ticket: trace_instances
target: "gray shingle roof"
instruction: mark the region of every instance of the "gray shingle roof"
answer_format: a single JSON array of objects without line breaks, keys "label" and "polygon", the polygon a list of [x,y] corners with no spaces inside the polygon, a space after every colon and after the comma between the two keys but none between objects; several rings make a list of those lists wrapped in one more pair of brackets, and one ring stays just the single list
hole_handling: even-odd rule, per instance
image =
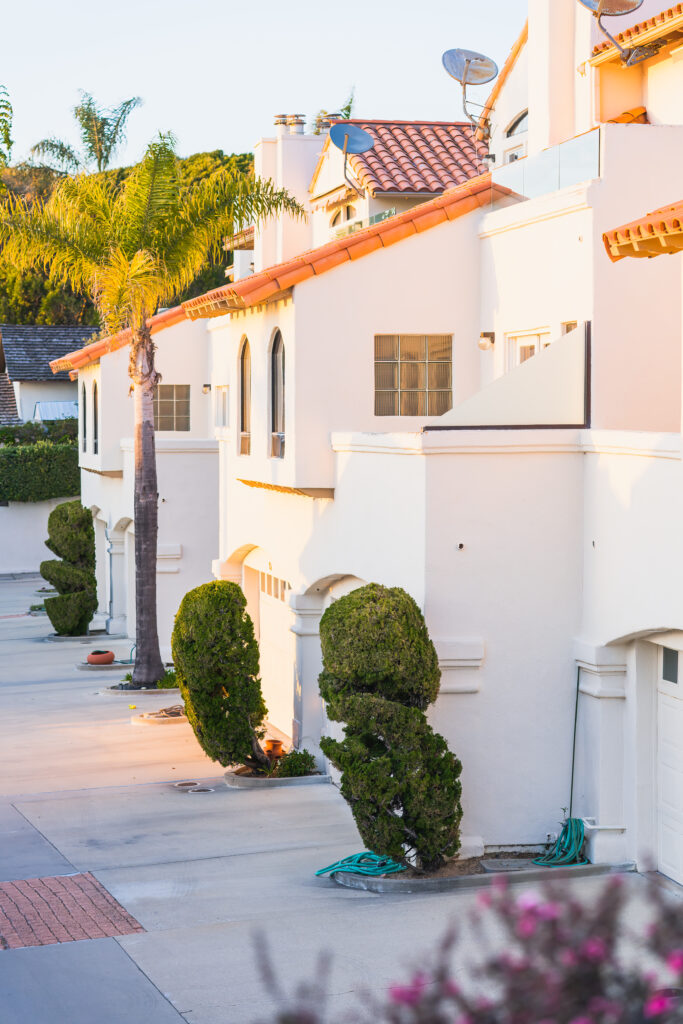
[{"label": "gray shingle roof", "polygon": [[22,325],[0,324],[0,370],[2,370],[2,354],[4,350],[4,360],[9,378],[15,381],[43,381],[63,378],[64,374],[55,378],[50,369],[49,362],[84,346],[96,332],[95,328],[80,326]]},{"label": "gray shingle roof", "polygon": [[20,422],[17,411],[14,389],[6,373],[0,373],[0,425],[13,425]]}]

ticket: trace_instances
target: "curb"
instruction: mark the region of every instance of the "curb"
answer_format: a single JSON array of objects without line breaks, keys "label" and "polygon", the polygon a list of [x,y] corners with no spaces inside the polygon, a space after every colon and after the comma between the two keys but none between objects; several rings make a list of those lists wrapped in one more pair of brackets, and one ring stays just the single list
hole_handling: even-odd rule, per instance
[{"label": "curb", "polygon": [[130,689],[124,690],[115,685],[106,687],[98,692],[102,694],[113,695],[121,695],[130,698],[137,698],[141,696],[156,695],[158,696],[166,694],[173,696],[180,693],[179,688],[171,689],[160,689],[153,687],[142,689]]},{"label": "curb", "polygon": [[161,726],[180,725],[189,723],[186,715],[176,717],[160,718],[155,717],[155,712],[149,712],[135,716],[131,716],[131,724],[141,726]]},{"label": "curb", "polygon": [[77,663],[76,668],[81,671],[115,671],[132,670],[134,663],[128,662],[119,662],[115,661],[109,664],[95,665],[87,663]]},{"label": "curb", "polygon": [[53,643],[73,642],[78,643],[96,643],[100,640],[109,642],[115,640],[128,640],[129,638],[122,634],[108,634],[103,632],[77,636],[63,636],[52,633],[47,636],[42,638],[44,642]]},{"label": "curb", "polygon": [[587,877],[636,872],[636,864],[632,862],[616,865],[579,865],[572,867],[553,869],[537,868],[512,872],[492,872],[476,875],[426,879],[414,878],[405,879],[391,875],[385,878],[357,875],[347,872],[336,872],[330,877],[334,882],[342,887],[382,894],[423,894],[476,889],[490,886],[496,879],[505,878],[509,884],[520,884],[552,879],[566,879],[574,877]]},{"label": "curb", "polygon": [[224,779],[226,786],[237,789],[258,789],[281,788],[291,786],[316,785],[331,783],[331,776],[326,774],[288,778],[254,778],[237,774],[232,770],[225,772]]}]

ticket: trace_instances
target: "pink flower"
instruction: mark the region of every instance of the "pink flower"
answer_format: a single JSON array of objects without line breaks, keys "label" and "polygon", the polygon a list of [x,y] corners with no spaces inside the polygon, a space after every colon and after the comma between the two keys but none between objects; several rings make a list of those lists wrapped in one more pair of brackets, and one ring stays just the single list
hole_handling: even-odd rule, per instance
[{"label": "pink flower", "polygon": [[571,967],[577,965],[578,958],[573,950],[569,949],[563,949],[559,956],[560,961],[564,966]]},{"label": "pink flower", "polygon": [[442,988],[444,993],[453,997],[459,996],[461,991],[459,986],[454,982],[448,978],[443,984]]},{"label": "pink flower", "polygon": [[425,975],[420,973],[415,975],[411,982],[408,986],[395,985],[390,987],[389,992],[389,999],[395,1004],[409,1006],[415,1006],[420,1002],[424,988],[429,984],[429,978]]},{"label": "pink flower", "polygon": [[673,1007],[674,1002],[671,996],[661,993],[656,993],[649,999],[644,1008],[644,1017],[647,1019],[653,1018],[663,1014]]},{"label": "pink flower", "polygon": [[585,958],[594,962],[601,962],[606,958],[607,952],[607,947],[602,939],[596,937],[587,939],[581,948],[581,952]]},{"label": "pink flower", "polygon": [[529,914],[526,914],[517,921],[516,932],[520,938],[530,938],[536,931],[537,927],[537,923],[534,917]]},{"label": "pink flower", "polygon": [[518,908],[526,912],[536,910],[542,902],[539,894],[533,891],[529,891],[520,895],[516,901],[516,904]]},{"label": "pink flower", "polygon": [[538,909],[538,915],[541,919],[546,921],[557,920],[561,914],[561,908],[559,904],[555,903],[547,903],[541,905]]},{"label": "pink flower", "polygon": [[683,949],[678,949],[671,952],[667,958],[666,964],[673,973],[683,973]]}]

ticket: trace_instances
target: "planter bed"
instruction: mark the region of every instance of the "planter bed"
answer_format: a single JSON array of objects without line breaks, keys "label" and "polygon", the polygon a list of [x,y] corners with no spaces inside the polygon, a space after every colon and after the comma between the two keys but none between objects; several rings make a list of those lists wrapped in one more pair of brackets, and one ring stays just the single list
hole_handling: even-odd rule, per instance
[{"label": "planter bed", "polygon": [[82,671],[119,671],[130,670],[134,667],[131,662],[115,660],[108,664],[91,664],[86,662],[78,663],[76,667]]},{"label": "planter bed", "polygon": [[[138,689],[123,689],[120,684],[115,684],[100,692],[111,694],[118,694],[129,697],[136,696],[141,694],[146,696],[152,694],[160,695],[165,694],[174,695],[180,692],[178,688],[173,689],[167,688],[160,689],[155,687],[151,687]],[[117,666],[120,668],[123,666]]]},{"label": "planter bed", "polygon": [[229,788],[246,789],[261,789],[308,785],[327,784],[331,783],[331,776],[327,774],[318,774],[294,777],[286,777],[282,778],[251,774],[247,769],[246,773],[243,769],[229,769],[224,776],[225,783]]},{"label": "planter bed", "polygon": [[131,717],[131,723],[135,725],[160,726],[181,725],[186,724],[188,720],[182,705],[176,705],[171,707],[144,713]]},{"label": "planter bed", "polygon": [[529,861],[529,866],[497,871],[488,866],[493,863],[489,857],[459,862],[464,870],[454,871],[457,861],[445,866],[440,872],[430,876],[406,873],[378,877],[358,875],[348,872],[336,872],[331,877],[334,882],[342,887],[384,894],[416,894],[480,888],[489,886],[494,879],[504,877],[512,883],[517,884],[578,876],[595,876],[636,871],[636,865],[632,862],[616,865],[579,865],[553,869],[536,866]]},{"label": "planter bed", "polygon": [[63,642],[92,643],[93,641],[102,640],[106,638],[107,642],[114,640],[127,640],[128,638],[122,634],[108,634],[104,631],[78,636],[63,636],[52,633],[47,636],[42,638],[44,642],[56,643]]}]

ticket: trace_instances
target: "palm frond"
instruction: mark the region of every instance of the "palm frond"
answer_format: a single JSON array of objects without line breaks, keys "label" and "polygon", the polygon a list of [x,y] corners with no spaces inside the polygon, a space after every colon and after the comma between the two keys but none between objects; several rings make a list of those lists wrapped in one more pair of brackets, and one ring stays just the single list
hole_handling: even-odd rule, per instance
[{"label": "palm frond", "polygon": [[116,151],[126,138],[126,127],[128,119],[133,110],[142,104],[142,97],[133,97],[124,101],[117,107],[108,112],[106,120],[103,153],[105,162],[104,167],[108,166]]},{"label": "palm frond", "polygon": [[57,164],[60,170],[73,171],[77,171],[80,166],[80,162],[76,153],[68,144],[55,138],[49,138],[40,141],[31,148],[31,155],[47,159]]},{"label": "palm frond", "polygon": [[[0,259],[20,268],[40,267],[49,273],[51,280],[60,284],[67,284],[77,292],[90,293],[97,270],[107,251],[109,231],[104,217],[85,216],[84,205],[76,203],[69,196],[70,179],[64,179],[46,203],[39,200],[28,202],[18,197],[10,197],[0,205]],[[82,177],[74,180],[81,183],[88,180]]]},{"label": "palm frond", "polygon": [[11,136],[12,123],[13,119],[13,110],[7,90],[4,86],[0,86],[0,166],[7,166],[10,162],[13,143]]},{"label": "palm frond", "polygon": [[277,189],[272,180],[256,179],[236,174],[230,170],[222,169],[183,193],[177,215],[168,225],[168,230],[162,241],[161,254],[166,267],[171,290],[169,298],[179,295],[192,281],[203,267],[209,257],[218,254],[223,237],[247,226],[260,223],[273,216],[305,217],[305,210],[285,189]]},{"label": "palm frond", "polygon": [[131,259],[121,248],[115,247],[108,252],[106,261],[99,268],[94,290],[94,298],[103,321],[109,330],[114,332],[128,326],[141,325],[156,309],[165,286],[165,269],[153,253],[143,250],[137,251]]},{"label": "palm frond", "polygon": [[159,251],[159,241],[167,230],[167,226],[179,213],[180,184],[174,137],[168,133],[159,135],[158,139],[149,145],[143,159],[126,180],[117,198],[115,206],[115,218],[118,225],[117,243],[131,256],[139,250]]}]

